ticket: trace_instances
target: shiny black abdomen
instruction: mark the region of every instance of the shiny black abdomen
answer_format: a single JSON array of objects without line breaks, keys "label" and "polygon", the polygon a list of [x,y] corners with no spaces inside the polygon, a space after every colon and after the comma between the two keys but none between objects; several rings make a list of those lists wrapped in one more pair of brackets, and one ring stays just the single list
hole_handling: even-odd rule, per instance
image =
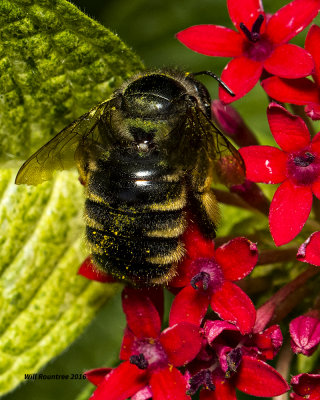
[{"label": "shiny black abdomen", "polygon": [[90,173],[87,188],[87,197],[85,207],[86,220],[87,224],[86,233],[93,260],[96,264],[119,279],[128,279],[134,281],[152,282],[167,276],[173,263],[179,261],[183,255],[183,246],[180,239],[185,229],[186,223],[185,211],[186,199],[186,191],[183,174],[177,172],[167,166],[155,152],[142,156],[134,152],[114,150],[106,161],[98,160],[97,168]]}]

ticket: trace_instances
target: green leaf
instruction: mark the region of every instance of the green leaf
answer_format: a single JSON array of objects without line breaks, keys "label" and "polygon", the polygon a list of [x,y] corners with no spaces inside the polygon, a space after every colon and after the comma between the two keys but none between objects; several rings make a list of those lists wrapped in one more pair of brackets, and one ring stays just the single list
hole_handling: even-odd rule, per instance
[{"label": "green leaf", "polygon": [[0,170],[0,193],[2,193],[0,207],[0,262],[1,266],[0,293],[0,395],[12,389],[24,378],[24,373],[33,373],[71,344],[92,319],[98,309],[118,289],[117,285],[106,285],[88,280],[77,274],[78,267],[86,255],[82,217],[83,193],[75,172],[63,172],[52,181],[36,187],[15,186],[13,181],[16,171],[8,170]]},{"label": "green leaf", "polygon": [[79,11],[75,6],[64,0],[1,0],[0,6],[0,160],[15,158],[26,158],[68,124],[110,95],[123,79],[143,68],[139,59],[116,35]]},{"label": "green leaf", "polygon": [[118,289],[118,285],[108,285],[90,281],[76,274],[80,264],[87,255],[84,238],[83,205],[84,201],[83,188],[78,181],[78,175],[75,171],[58,173],[54,180],[34,187],[13,184],[20,158],[26,158],[72,121],[109,96],[122,80],[142,69],[141,61],[116,35],[86,16],[70,3],[63,0],[1,0],[0,5],[0,158],[3,167],[0,171],[0,395],[14,389],[24,378],[24,374],[36,372],[73,342],[90,322],[98,310]]}]

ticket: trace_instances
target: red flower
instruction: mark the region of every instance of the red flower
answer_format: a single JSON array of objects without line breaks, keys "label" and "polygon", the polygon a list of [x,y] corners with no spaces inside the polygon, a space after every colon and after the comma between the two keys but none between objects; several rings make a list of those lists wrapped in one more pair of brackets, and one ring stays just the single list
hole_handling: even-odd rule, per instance
[{"label": "red flower", "polygon": [[317,14],[320,7],[320,0],[294,0],[270,17],[264,13],[261,0],[227,0],[229,15],[238,32],[221,26],[213,25],[201,25],[193,26],[178,33],[177,37],[184,45],[197,52],[210,56],[233,57],[222,73],[222,79],[237,96],[231,97],[226,91],[220,88],[219,96],[225,103],[229,103],[243,96],[253,88],[258,81],[264,68],[270,73],[285,78],[295,79],[309,75],[314,68],[314,64],[309,53],[300,47],[286,43],[290,40],[309,24]]},{"label": "red flower", "polygon": [[307,316],[300,316],[291,321],[289,327],[291,339],[291,348],[294,353],[301,353],[307,356],[309,356],[313,354],[320,342],[320,319],[315,317],[305,315]]},{"label": "red flower", "polygon": [[179,267],[177,276],[169,284],[174,287],[184,287],[175,298],[172,305],[170,315],[170,325],[185,321],[199,325],[210,303],[213,310],[223,319],[236,324],[242,333],[250,332],[255,321],[255,309],[249,297],[233,282],[242,279],[250,273],[256,264],[258,257],[256,245],[245,238],[241,237],[232,240],[215,250],[213,241],[204,239],[196,227],[192,225],[185,235],[185,241],[187,252],[186,258]]},{"label": "red flower", "polygon": [[276,370],[262,360],[273,359],[282,345],[282,335],[278,326],[273,326],[257,334],[253,329],[250,334],[242,335],[237,327],[225,321],[207,321],[204,327],[204,333],[207,340],[198,356],[187,368],[191,377],[188,385],[190,394],[194,394],[198,389],[202,389],[200,393],[200,400],[236,400],[236,388],[248,394],[256,396],[275,396],[286,392],[289,388],[288,384]]},{"label": "red flower", "polygon": [[312,75],[314,82],[306,78],[294,79],[289,80],[277,77],[273,77],[263,80],[261,84],[268,95],[277,100],[282,102],[286,102],[299,105],[307,105],[305,108],[306,113],[314,120],[320,119],[320,58],[319,53],[320,31],[320,27],[313,25],[310,29],[306,38],[305,48],[313,57],[315,68]]},{"label": "red flower", "polygon": [[246,164],[247,178],[255,182],[271,183],[272,184],[281,183],[274,196],[270,207],[269,216],[270,231],[277,246],[282,245],[289,242],[300,232],[308,217],[311,210],[313,194],[320,199],[320,132],[311,140],[307,127],[302,119],[291,114],[278,104],[273,103],[268,107],[267,114],[271,131],[276,141],[282,150],[269,146],[248,146],[239,150]]},{"label": "red flower", "polygon": [[320,232],[318,231],[313,233],[300,247],[297,254],[297,259],[300,261],[312,264],[318,266],[320,266]]},{"label": "red flower", "polygon": [[165,400],[169,399],[186,400],[191,398],[186,394],[186,380],[176,367],[184,365],[194,359],[201,347],[201,339],[198,327],[188,322],[177,324],[161,332],[161,323],[160,316],[150,298],[133,289],[127,288],[123,291],[122,303],[127,320],[127,327],[123,339],[120,357],[124,362],[111,371],[106,369],[107,374],[103,376],[103,369],[94,370],[87,373],[88,379],[98,385],[91,398],[95,400],[124,400],[130,397],[138,399],[145,399],[150,398],[150,392],[153,400]]},{"label": "red flower", "polygon": [[295,400],[320,400],[320,374],[305,374],[307,373],[297,375],[292,378],[291,383],[293,389],[295,393],[292,393],[290,397]]}]

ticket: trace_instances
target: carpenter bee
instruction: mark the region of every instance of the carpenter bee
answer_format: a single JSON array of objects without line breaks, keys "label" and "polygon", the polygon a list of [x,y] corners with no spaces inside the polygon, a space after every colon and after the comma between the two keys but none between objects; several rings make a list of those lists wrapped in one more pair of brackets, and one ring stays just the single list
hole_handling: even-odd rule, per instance
[{"label": "carpenter bee", "polygon": [[54,171],[68,169],[75,165],[79,172],[81,182],[85,187],[85,208],[86,238],[93,262],[99,268],[111,274],[117,279],[138,284],[159,284],[169,281],[186,252],[183,240],[183,235],[191,221],[195,221],[204,235],[213,239],[219,217],[218,205],[211,187],[214,181],[230,185],[242,182],[245,174],[243,162],[238,152],[216,127],[211,120],[210,97],[206,87],[191,74],[178,71],[159,70],[139,73],[115,91],[111,98],[101,103],[72,123],[41,148],[22,165],[16,177],[16,184],[37,185],[51,178]]}]

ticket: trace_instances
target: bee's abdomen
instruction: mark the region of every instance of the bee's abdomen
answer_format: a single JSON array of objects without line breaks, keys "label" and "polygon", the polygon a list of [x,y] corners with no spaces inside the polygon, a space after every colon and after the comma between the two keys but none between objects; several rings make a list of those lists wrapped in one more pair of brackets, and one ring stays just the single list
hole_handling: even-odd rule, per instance
[{"label": "bee's abdomen", "polygon": [[149,282],[167,277],[170,272],[171,266],[182,258],[184,251],[181,236],[184,232],[186,224],[186,218],[184,209],[186,204],[186,191],[183,176],[162,165],[157,158],[142,159],[135,155],[123,157],[119,155],[113,155],[106,161],[98,163],[98,169],[92,172],[89,178],[86,205],[87,238],[89,243],[93,259],[98,265],[120,279]]}]

